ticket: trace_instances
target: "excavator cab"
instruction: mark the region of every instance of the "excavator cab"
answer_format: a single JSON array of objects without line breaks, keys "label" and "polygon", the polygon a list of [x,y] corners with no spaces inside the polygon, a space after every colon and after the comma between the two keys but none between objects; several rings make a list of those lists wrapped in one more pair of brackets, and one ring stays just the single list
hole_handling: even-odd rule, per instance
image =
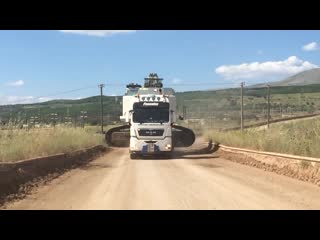
[{"label": "excavator cab", "polygon": [[157,88],[161,89],[163,87],[162,80],[164,79],[157,77],[159,76],[155,73],[151,73],[148,78],[145,78],[145,82],[144,87],[147,88]]}]

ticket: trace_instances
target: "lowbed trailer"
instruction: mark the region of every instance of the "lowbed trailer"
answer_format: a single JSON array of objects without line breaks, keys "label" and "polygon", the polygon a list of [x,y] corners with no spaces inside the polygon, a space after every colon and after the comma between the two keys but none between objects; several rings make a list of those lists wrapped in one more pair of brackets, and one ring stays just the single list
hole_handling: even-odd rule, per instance
[{"label": "lowbed trailer", "polygon": [[131,84],[127,85],[126,93],[123,97],[123,112],[120,118],[125,124],[122,126],[110,129],[106,134],[106,141],[111,146],[124,146],[129,147],[129,151],[131,158],[135,158],[140,155],[157,155],[159,154],[170,155],[175,147],[190,147],[195,141],[195,133],[190,129],[176,125],[176,100],[175,91],[171,88],[163,88],[162,79],[158,78],[157,74],[150,74],[148,78],[145,78],[145,82],[144,87],[137,84]]}]

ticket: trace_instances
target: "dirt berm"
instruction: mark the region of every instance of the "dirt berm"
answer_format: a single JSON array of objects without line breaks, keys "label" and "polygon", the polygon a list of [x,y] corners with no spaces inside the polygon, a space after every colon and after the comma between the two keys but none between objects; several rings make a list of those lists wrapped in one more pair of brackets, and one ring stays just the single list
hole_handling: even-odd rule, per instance
[{"label": "dirt berm", "polygon": [[68,169],[76,167],[82,164],[92,160],[103,153],[107,151],[107,147],[100,145],[93,147],[68,153],[64,153],[48,156],[8,163],[0,163],[0,204],[7,195],[17,193],[21,190],[21,186],[27,184],[27,183],[47,176],[48,175],[61,173]]},{"label": "dirt berm", "polygon": [[251,153],[220,148],[217,152],[222,158],[235,162],[254,167],[279,174],[280,175],[284,175],[293,178],[312,183],[320,187],[320,163],[313,163],[306,161],[291,159],[279,156],[269,156],[257,153]]}]

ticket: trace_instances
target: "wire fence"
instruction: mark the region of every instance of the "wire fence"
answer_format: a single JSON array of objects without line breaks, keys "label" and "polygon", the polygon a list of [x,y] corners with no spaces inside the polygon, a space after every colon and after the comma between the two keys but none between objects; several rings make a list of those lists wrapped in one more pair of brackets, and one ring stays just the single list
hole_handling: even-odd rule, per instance
[{"label": "wire fence", "polygon": [[[241,126],[241,87],[237,88],[215,91],[201,93],[197,92],[182,94],[178,94],[177,99],[178,104],[177,108],[178,112],[185,119],[179,123],[197,131],[202,131],[206,129],[221,129],[236,128]],[[279,119],[284,119],[318,113],[320,112],[320,98],[318,93],[304,91],[303,87],[297,87],[294,91],[288,92],[286,88],[270,87],[270,102],[268,105],[268,90],[266,86],[261,88],[243,88],[243,126],[267,122],[268,118],[268,107],[269,109],[269,120],[272,121]]]},{"label": "wire fence", "polygon": [[[177,113],[185,118],[182,120],[178,120],[178,124],[184,125],[196,131],[206,129],[221,129],[241,127],[241,87],[208,91],[176,92],[177,102]],[[27,104],[0,106],[0,125],[2,129],[13,128],[50,127],[61,124],[72,127],[83,127],[86,125],[100,125],[101,114],[100,103],[100,98],[95,98],[91,100],[81,101],[75,104],[68,101],[62,101],[52,104],[47,103],[30,105]],[[283,119],[291,117],[301,116],[320,112],[320,98],[319,93],[320,89],[304,86],[306,87],[270,87],[270,102],[268,105],[268,91],[267,87],[256,88],[244,87],[243,92],[243,123],[244,127],[252,124],[266,122],[268,118],[268,107],[270,113],[269,117],[270,121],[277,119]],[[119,124],[122,113],[122,99],[118,96],[104,96],[103,107],[103,113],[104,125]]]}]

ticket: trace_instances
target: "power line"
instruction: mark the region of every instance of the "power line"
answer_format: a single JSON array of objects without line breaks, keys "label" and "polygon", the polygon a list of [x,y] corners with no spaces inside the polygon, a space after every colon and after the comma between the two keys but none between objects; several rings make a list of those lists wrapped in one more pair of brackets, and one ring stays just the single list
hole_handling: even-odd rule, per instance
[{"label": "power line", "polygon": [[[216,88],[215,89],[211,89],[199,90],[196,89],[191,91],[208,91],[221,90],[229,88],[238,88],[235,84],[237,83],[217,83],[210,81],[211,82],[206,82],[186,83],[182,83],[172,84],[168,83],[167,87],[179,87],[196,86],[207,85],[211,85]],[[15,101],[11,104],[7,104],[5,105],[20,104],[18,103],[26,104],[30,104],[37,103],[35,101],[43,99],[66,94],[83,90],[92,89],[97,87],[95,86],[86,86],[88,87],[84,87],[55,93],[44,96],[33,97],[31,96],[24,99],[22,99]],[[122,89],[125,88],[125,84],[119,83],[115,83],[113,84],[109,84],[107,85],[116,88],[121,87]],[[25,103],[29,101],[33,101],[32,102],[28,103]],[[187,90],[190,91],[192,90]]]},{"label": "power line", "polygon": [[68,93],[75,92],[77,91],[91,89],[96,87],[94,86],[95,87],[91,86],[89,87],[85,87],[77,89],[70,90],[63,92],[61,92],[51,95],[44,96],[38,97],[35,99],[42,98],[55,96],[62,95]]}]

